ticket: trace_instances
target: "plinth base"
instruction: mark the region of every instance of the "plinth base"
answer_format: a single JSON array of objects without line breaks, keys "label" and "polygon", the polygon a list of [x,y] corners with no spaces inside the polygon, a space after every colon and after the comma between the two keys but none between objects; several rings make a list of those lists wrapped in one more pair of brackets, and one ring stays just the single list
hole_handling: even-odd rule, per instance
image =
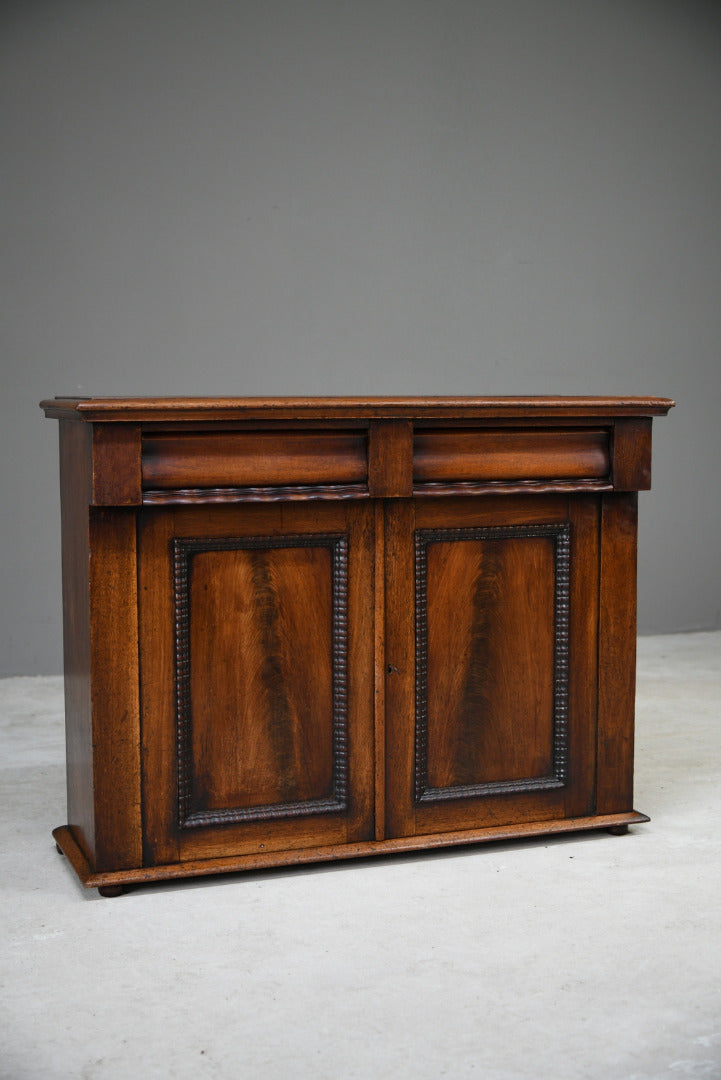
[{"label": "plinth base", "polygon": [[125,886],[140,885],[148,882],[179,879],[270,868],[384,855],[401,852],[477,844],[604,829],[615,834],[626,833],[628,826],[649,822],[649,817],[634,810],[626,813],[573,818],[555,821],[543,821],[462,831],[285,851],[266,852],[250,855],[224,857],[114,871],[94,872],[77,843],[69,826],[58,827],[52,833],[59,851],[66,855],[82,884],[89,888],[97,888],[102,896],[118,896]]}]

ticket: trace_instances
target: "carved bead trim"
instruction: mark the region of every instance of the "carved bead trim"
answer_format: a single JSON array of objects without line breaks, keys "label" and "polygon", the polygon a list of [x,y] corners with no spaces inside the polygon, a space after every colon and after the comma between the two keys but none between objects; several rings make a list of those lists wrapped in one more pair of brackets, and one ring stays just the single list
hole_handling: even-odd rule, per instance
[{"label": "carved bead trim", "polygon": [[[159,506],[163,505],[230,504],[253,502],[366,499],[370,497],[368,486],[364,484],[330,485],[287,486],[156,489],[145,490],[142,495],[142,505]],[[470,496],[498,494],[599,493],[613,491],[613,484],[603,480],[544,481],[531,480],[495,481],[424,482],[414,486],[413,495],[417,497]]]},{"label": "carved bead trim", "polygon": [[[178,826],[185,829],[216,825],[266,821],[345,811],[348,805],[347,613],[348,581],[348,540],[344,534],[301,534],[293,535],[228,538],[176,538],[172,540],[175,609],[176,749],[178,776]],[[191,663],[190,650],[190,580],[191,560],[196,553],[212,551],[259,550],[297,547],[324,547],[330,549],[332,568],[332,713],[333,794],[329,797],[245,808],[231,807],[222,810],[192,811],[191,701],[190,696]]]},{"label": "carved bead trim", "polygon": [[331,485],[310,485],[286,486],[198,488],[158,490],[154,489],[143,491],[142,501],[144,505],[173,505],[214,504],[252,502],[296,501],[322,499],[329,500],[369,498],[369,492],[366,484]]},{"label": "carved bead trim", "polygon": [[[415,759],[415,798],[417,803],[433,803],[472,797],[521,793],[563,788],[568,780],[568,703],[570,579],[570,524],[542,525],[416,530],[415,535],[416,672]],[[554,591],[553,756],[551,773],[546,776],[484,783],[452,785],[440,788],[428,786],[427,642],[427,548],[430,543],[442,541],[519,539],[549,537],[553,539],[555,576]]]},{"label": "carved bead trim", "polygon": [[482,482],[468,481],[447,482],[439,481],[425,482],[414,485],[413,492],[414,496],[432,497],[437,496],[449,496],[503,494],[591,493],[613,491],[613,484],[607,480],[569,480],[547,481],[543,480],[487,481]]}]

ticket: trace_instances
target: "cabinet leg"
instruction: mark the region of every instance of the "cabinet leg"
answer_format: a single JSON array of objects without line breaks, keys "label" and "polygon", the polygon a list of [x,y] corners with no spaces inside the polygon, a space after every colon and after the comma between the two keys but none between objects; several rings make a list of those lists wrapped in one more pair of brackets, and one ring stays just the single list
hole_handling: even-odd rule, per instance
[{"label": "cabinet leg", "polygon": [[608,827],[607,831],[609,834],[619,836],[628,834],[629,827],[626,823],[621,825],[611,826]]},{"label": "cabinet leg", "polygon": [[123,885],[107,885],[105,886],[99,886],[98,891],[99,895],[106,898],[113,898],[121,895],[124,891]]}]

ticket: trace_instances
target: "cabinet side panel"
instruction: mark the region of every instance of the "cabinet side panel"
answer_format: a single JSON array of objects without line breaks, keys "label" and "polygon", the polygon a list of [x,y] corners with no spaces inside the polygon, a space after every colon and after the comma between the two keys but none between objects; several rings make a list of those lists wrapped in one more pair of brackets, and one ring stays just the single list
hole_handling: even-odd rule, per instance
[{"label": "cabinet side panel", "polygon": [[90,597],[91,685],[93,727],[96,842],[96,869],[132,869],[142,864],[137,585],[136,516],[133,510],[93,510],[90,519]]},{"label": "cabinet side panel", "polygon": [[95,841],[92,722],[90,680],[89,572],[89,533],[88,510],[91,494],[91,427],[87,425],[64,420],[59,423],[63,602],[63,633],[68,824],[91,866],[95,867]]},{"label": "cabinet side panel", "polygon": [[630,810],[633,802],[633,776],[636,626],[637,493],[604,496],[602,512],[599,635],[599,685],[596,811],[600,814]]}]

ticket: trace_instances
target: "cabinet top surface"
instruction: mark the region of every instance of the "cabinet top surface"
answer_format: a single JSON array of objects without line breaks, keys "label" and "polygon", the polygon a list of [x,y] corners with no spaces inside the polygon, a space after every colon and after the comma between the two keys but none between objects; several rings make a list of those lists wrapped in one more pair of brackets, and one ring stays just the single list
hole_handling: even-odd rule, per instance
[{"label": "cabinet top surface", "polygon": [[47,417],[93,422],[129,422],[208,421],[256,419],[301,420],[385,419],[404,418],[442,419],[575,418],[610,418],[618,416],[646,416],[665,415],[675,403],[672,399],[660,397],[542,396],[483,397],[463,396],[315,397],[163,397],[86,398],[58,397],[44,400],[39,404]]}]

